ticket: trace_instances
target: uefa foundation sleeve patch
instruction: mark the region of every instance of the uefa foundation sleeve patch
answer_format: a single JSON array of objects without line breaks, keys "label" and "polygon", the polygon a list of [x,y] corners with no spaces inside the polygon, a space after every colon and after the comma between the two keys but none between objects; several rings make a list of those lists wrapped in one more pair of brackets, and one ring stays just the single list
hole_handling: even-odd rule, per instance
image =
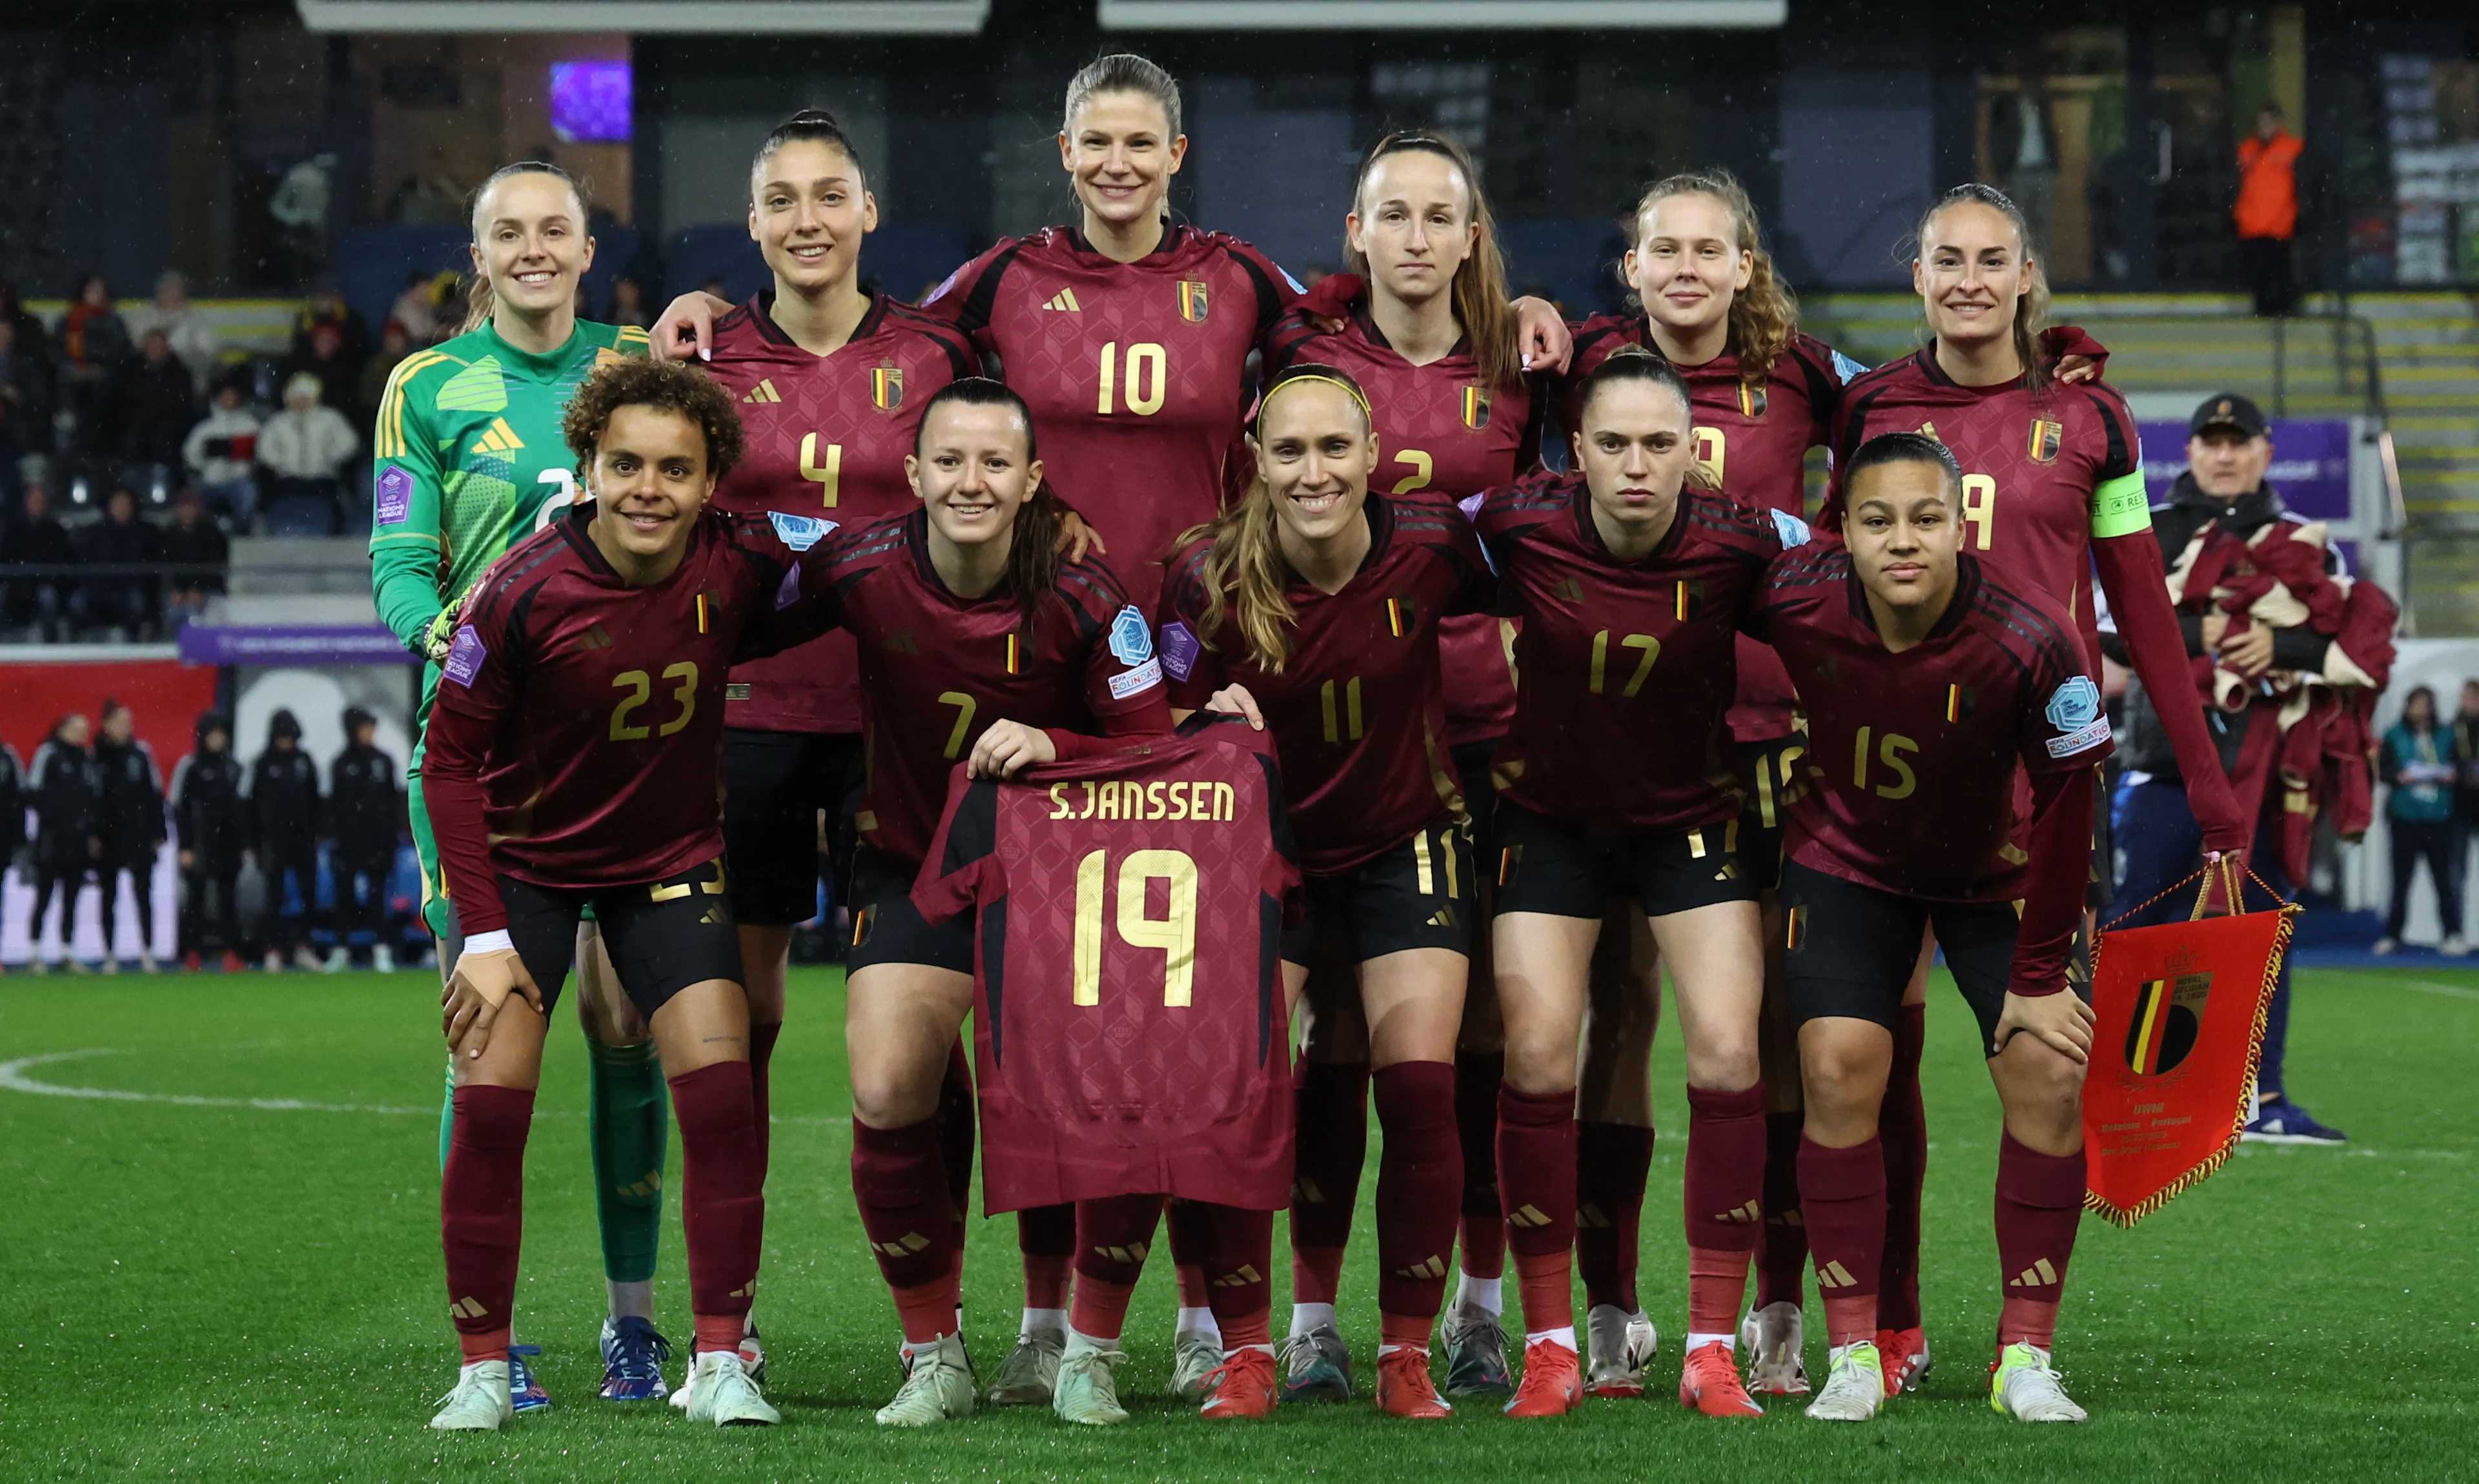
[{"label": "uefa foundation sleeve patch", "polygon": [[2103,482],[2094,490],[2091,502],[2091,535],[2096,538],[2115,537],[2148,529],[2151,525],[2148,498],[2139,468],[2134,472]]},{"label": "uefa foundation sleeve patch", "polygon": [[382,525],[402,524],[409,519],[412,495],[415,483],[414,476],[399,465],[390,464],[381,473],[375,482],[374,524]]},{"label": "uefa foundation sleeve patch", "polygon": [[1141,664],[1110,678],[1109,685],[1114,699],[1124,700],[1162,683],[1163,666],[1159,660],[1149,658]]},{"label": "uefa foundation sleeve patch", "polygon": [[469,689],[487,656],[487,651],[475,628],[470,624],[458,627],[443,667],[444,678]]}]

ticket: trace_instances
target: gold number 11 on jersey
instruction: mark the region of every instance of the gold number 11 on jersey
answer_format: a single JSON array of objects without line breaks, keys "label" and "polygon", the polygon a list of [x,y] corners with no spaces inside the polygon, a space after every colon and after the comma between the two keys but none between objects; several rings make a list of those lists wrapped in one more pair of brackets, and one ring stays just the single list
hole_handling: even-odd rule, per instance
[{"label": "gold number 11 on jersey", "polygon": [[[1128,853],[1116,872],[1115,932],[1130,946],[1164,951],[1163,1004],[1179,1009],[1191,1004],[1195,951],[1198,869],[1190,856],[1174,850],[1147,849]],[[1099,1006],[1107,898],[1110,877],[1105,851],[1096,849],[1084,857],[1078,863],[1073,947],[1073,1003],[1078,1006]],[[1154,878],[1167,882],[1167,916],[1157,920],[1147,915],[1147,892]]]}]

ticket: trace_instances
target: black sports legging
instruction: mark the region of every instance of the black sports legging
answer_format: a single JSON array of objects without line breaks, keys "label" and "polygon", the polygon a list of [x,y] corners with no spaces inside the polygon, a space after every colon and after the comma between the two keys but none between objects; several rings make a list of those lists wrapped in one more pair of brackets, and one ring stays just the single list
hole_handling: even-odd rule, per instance
[{"label": "black sports legging", "polygon": [[134,903],[140,930],[140,953],[150,957],[154,950],[154,904],[152,898],[152,877],[156,861],[153,850],[141,857],[134,855],[99,868],[102,918],[107,956],[112,956],[120,873],[126,869],[132,881]]},{"label": "black sports legging", "polygon": [[73,957],[76,901],[86,885],[88,867],[38,860],[35,868],[36,904],[28,927],[30,948],[38,959],[45,923],[56,888],[65,885],[59,935],[64,958]]},{"label": "black sports legging", "polygon": [[2387,818],[2390,862],[2390,895],[2385,935],[2398,940],[2404,928],[2417,862],[2426,861],[2437,896],[2441,923],[2447,936],[2461,936],[2463,926],[2461,874],[2454,857],[2455,828],[2451,820],[2418,821]]}]

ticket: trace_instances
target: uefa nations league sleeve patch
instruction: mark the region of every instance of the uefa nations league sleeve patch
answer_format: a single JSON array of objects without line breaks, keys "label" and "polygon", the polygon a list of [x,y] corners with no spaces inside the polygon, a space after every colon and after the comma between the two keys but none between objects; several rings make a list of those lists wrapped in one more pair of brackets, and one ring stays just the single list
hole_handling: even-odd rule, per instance
[{"label": "uefa nations league sleeve patch", "polygon": [[469,624],[458,627],[443,667],[444,678],[469,689],[487,656],[486,649],[474,627]]},{"label": "uefa nations league sleeve patch", "polygon": [[1201,651],[1201,645],[1195,634],[1184,623],[1175,620],[1163,626],[1161,635],[1163,667],[1175,678],[1184,681],[1189,678]]},{"label": "uefa nations league sleeve patch", "polygon": [[409,520],[415,477],[399,465],[390,464],[380,473],[375,482],[374,524],[378,525],[399,525]]},{"label": "uefa nations league sleeve patch", "polygon": [[770,510],[768,517],[779,539],[794,552],[805,552],[837,527],[837,523],[826,519]]},{"label": "uefa nations league sleeve patch", "polygon": [[1109,638],[1110,652],[1124,665],[1135,666],[1154,657],[1153,633],[1140,612],[1133,604],[1122,607],[1112,620]]}]

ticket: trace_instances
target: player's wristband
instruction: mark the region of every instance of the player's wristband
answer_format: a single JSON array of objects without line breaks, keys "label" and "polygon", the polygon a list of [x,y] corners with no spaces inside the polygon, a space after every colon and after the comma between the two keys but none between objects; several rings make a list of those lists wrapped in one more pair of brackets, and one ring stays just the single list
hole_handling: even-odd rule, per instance
[{"label": "player's wristband", "polygon": [[468,953],[515,952],[510,931],[503,929],[477,934],[465,940],[462,951]]}]

